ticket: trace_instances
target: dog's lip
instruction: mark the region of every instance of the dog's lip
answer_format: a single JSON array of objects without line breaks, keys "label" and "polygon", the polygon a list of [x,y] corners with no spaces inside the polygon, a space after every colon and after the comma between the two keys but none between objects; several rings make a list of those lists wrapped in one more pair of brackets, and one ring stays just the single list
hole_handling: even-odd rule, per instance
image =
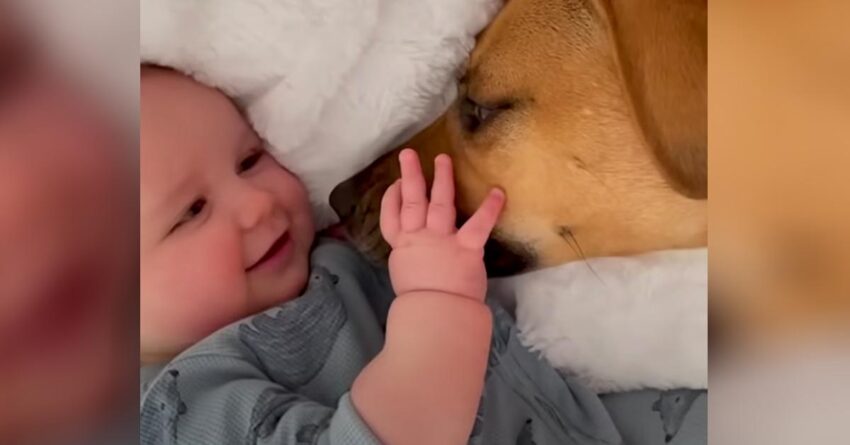
[{"label": "dog's lip", "polygon": [[270,259],[276,256],[290,241],[291,236],[289,230],[284,230],[278,238],[273,241],[265,253],[258,259],[245,269],[249,272],[256,269]]}]

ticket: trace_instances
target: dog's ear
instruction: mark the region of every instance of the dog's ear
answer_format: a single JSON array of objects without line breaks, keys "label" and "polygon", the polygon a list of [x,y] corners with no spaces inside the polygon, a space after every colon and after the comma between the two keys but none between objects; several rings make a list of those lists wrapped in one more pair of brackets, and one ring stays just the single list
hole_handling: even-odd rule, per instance
[{"label": "dog's ear", "polygon": [[647,140],[674,186],[687,196],[698,199],[706,199],[707,192],[707,0],[601,0],[601,11],[610,26],[610,34],[615,42],[617,57],[625,84],[639,123]]}]

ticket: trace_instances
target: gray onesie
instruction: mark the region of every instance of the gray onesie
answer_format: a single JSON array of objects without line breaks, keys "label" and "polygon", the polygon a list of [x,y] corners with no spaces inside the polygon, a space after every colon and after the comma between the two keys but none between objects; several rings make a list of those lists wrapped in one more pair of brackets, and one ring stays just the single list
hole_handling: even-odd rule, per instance
[{"label": "gray onesie", "polygon": [[[160,369],[151,381],[142,381],[140,438],[142,444],[327,444],[376,444],[380,443],[359,416],[349,397],[349,389],[360,371],[380,351],[384,340],[384,324],[393,295],[385,269],[371,267],[356,251],[341,243],[325,240],[311,253],[312,271],[307,289],[301,297],[223,328],[192,347]],[[512,445],[659,443],[676,439],[677,443],[705,443],[705,410],[690,421],[688,439],[675,436],[692,412],[695,398],[705,404],[704,392],[665,393],[655,392],[634,393],[634,402],[620,394],[609,403],[570,378],[561,375],[519,343],[512,318],[493,303],[494,327],[485,387],[469,444]],[[621,434],[616,425],[626,425],[629,434]],[[687,406],[676,406],[684,398]]]}]

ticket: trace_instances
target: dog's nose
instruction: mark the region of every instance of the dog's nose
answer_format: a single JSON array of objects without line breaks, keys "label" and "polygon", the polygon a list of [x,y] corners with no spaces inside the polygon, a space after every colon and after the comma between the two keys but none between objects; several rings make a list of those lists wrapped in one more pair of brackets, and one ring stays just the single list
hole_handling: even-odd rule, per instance
[{"label": "dog's nose", "polygon": [[489,277],[505,277],[513,275],[529,270],[534,267],[535,260],[532,252],[513,247],[499,241],[492,236],[485,245],[484,254],[484,261]]},{"label": "dog's nose", "polygon": [[345,221],[353,214],[356,204],[356,193],[353,178],[345,181],[337,185],[332,191],[330,195],[330,205],[337,214],[341,221]]}]

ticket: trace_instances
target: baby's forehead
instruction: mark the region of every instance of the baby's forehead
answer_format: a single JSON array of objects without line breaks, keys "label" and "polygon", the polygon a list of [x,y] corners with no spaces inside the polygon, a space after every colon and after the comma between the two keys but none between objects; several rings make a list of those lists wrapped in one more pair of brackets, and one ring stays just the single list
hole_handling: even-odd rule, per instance
[{"label": "baby's forehead", "polygon": [[191,77],[183,73],[170,68],[156,65],[144,64],[140,66],[140,80],[142,84],[156,84],[166,82],[177,84],[185,83],[187,86],[197,82]]},{"label": "baby's forehead", "polygon": [[219,91],[199,83],[189,77],[174,71],[160,68],[143,67],[141,79],[140,147],[142,200],[163,194],[167,195],[182,184],[211,174],[215,169],[228,168],[241,153],[260,143],[259,139],[230,99]]},{"label": "baby's forehead", "polygon": [[150,151],[170,157],[190,155],[208,156],[229,155],[246,143],[255,143],[258,139],[247,121],[230,99],[219,90],[206,86],[183,74],[162,68],[143,67],[141,79],[141,142],[143,151]]},{"label": "baby's forehead", "polygon": [[164,104],[173,105],[182,105],[184,109],[193,106],[197,106],[197,111],[203,111],[207,106],[220,107],[228,105],[229,99],[222,93],[197,81],[191,77],[171,69],[153,66],[142,66],[140,77],[141,103],[142,107],[158,107]]}]

